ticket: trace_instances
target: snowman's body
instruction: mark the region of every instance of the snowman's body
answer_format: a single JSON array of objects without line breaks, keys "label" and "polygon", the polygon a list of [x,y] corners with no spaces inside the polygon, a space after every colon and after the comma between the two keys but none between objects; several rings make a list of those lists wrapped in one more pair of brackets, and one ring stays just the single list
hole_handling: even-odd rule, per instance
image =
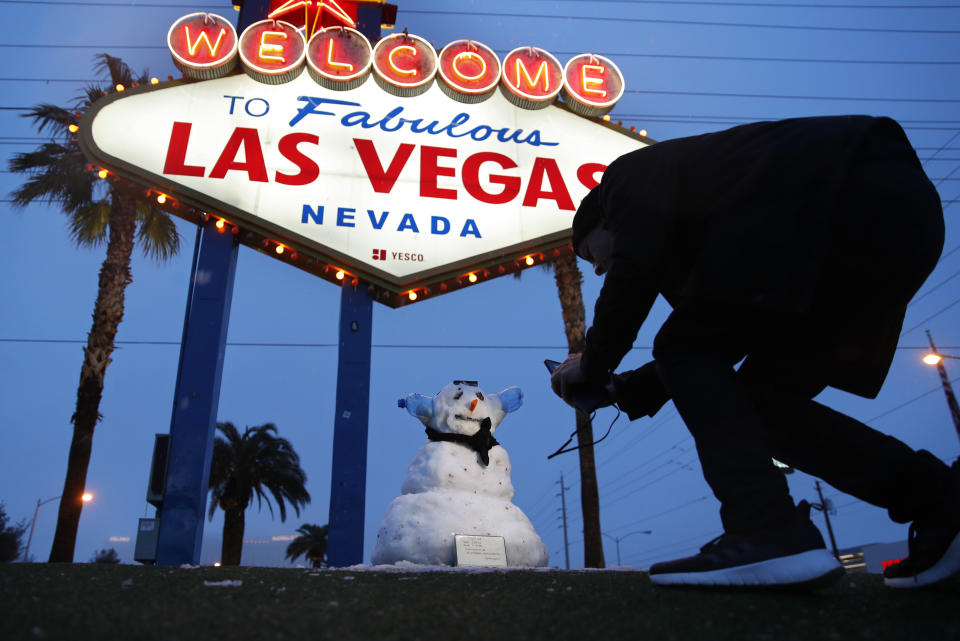
[{"label": "snowman's body", "polygon": [[[528,519],[511,501],[514,494],[509,456],[504,448],[495,444],[483,453],[487,445],[431,440],[419,450],[409,467],[401,488],[402,494],[391,502],[381,523],[371,560],[373,564],[392,564],[402,561],[430,565],[456,565],[455,534],[504,537],[508,565],[526,567],[546,566],[548,559],[547,550]],[[484,396],[475,383],[464,385],[462,381],[446,386],[436,397],[408,396],[404,403],[410,413],[420,418],[434,439],[446,434],[473,436],[475,441],[485,418],[489,437],[487,444],[493,443],[492,434],[507,413],[519,407],[523,399],[519,388],[509,388],[498,395]]]}]

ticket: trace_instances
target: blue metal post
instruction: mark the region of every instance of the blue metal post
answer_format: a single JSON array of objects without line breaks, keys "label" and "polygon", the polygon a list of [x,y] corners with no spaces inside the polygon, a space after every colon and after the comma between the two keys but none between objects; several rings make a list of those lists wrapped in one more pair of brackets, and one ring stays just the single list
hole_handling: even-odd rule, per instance
[{"label": "blue metal post", "polygon": [[345,282],[342,288],[339,328],[339,354],[334,433],[328,544],[328,565],[338,567],[360,564],[363,560],[365,495],[366,478],[373,299],[365,284],[355,285]]},{"label": "blue metal post", "polygon": [[[328,566],[339,567],[360,564],[363,560],[365,505],[372,326],[372,295],[361,281],[357,287],[345,281],[342,287],[339,332],[339,354],[333,450],[328,542]],[[358,30],[375,43],[380,38],[382,6],[360,4],[358,8]]]},{"label": "blue metal post", "polygon": [[158,565],[198,564],[200,556],[210,469],[230,309],[239,243],[235,234],[217,230],[212,218],[198,227],[171,423],[165,491],[159,515],[160,521],[156,561]]}]

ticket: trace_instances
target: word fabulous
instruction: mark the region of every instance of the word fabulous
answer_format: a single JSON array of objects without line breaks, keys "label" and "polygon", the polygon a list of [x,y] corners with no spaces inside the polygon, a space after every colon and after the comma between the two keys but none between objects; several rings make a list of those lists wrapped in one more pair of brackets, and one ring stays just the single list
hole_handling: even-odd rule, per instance
[{"label": "word fabulous", "polygon": [[238,59],[245,73],[264,84],[281,84],[297,78],[305,65],[313,81],[331,90],[348,90],[360,86],[370,75],[382,89],[401,97],[421,95],[436,81],[447,96],[462,103],[476,103],[488,99],[498,88],[510,102],[524,109],[540,109],[552,104],[559,94],[574,112],[587,116],[599,116],[609,112],[625,92],[622,72],[606,57],[584,53],[573,57],[563,67],[551,53],[536,47],[518,47],[501,59],[483,43],[466,40],[452,41],[438,53],[430,43],[418,36],[404,33],[387,36],[373,45],[360,31],[339,25],[315,31],[308,41],[293,24],[278,20],[264,20],[248,26],[239,36],[230,22],[215,14],[193,13],[176,20],[168,32],[167,43],[177,67],[190,79],[213,79],[233,71]]}]

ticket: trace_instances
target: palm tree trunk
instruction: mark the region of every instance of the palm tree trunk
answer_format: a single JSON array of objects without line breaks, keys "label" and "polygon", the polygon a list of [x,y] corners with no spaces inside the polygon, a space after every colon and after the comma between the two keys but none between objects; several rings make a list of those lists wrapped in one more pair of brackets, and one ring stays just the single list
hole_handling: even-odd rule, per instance
[{"label": "palm tree trunk", "polygon": [[75,412],[71,420],[74,427],[67,468],[53,544],[49,562],[72,562],[82,505],[82,500],[90,457],[94,429],[100,418],[99,409],[107,366],[111,361],[116,333],[123,316],[125,290],[132,280],[130,266],[136,220],[136,203],[134,197],[115,191],[111,207],[107,251],[99,275],[98,292],[93,313],[93,322],[84,351]]},{"label": "palm tree trunk", "polygon": [[245,508],[224,509],[224,522],[222,539],[221,566],[239,566],[241,561],[243,538],[245,527]]},{"label": "palm tree trunk", "polygon": [[[590,417],[576,410],[576,419],[581,486],[580,491],[584,533],[584,567],[605,568],[599,512],[599,501],[593,443],[593,432]],[[581,288],[583,278],[572,253],[557,258],[554,264],[555,278],[561,305],[569,353],[583,352],[586,331],[584,307]]]}]

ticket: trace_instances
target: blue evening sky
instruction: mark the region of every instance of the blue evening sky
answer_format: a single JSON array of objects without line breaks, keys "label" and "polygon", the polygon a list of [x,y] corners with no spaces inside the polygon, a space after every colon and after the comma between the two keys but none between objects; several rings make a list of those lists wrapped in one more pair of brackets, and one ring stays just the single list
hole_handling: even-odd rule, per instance
[{"label": "blue evening sky", "polygon": [[[578,52],[604,53],[622,68],[628,91],[611,115],[661,140],[711,131],[750,121],[798,116],[859,113],[891,116],[902,123],[944,200],[947,234],[943,259],[909,309],[896,360],[880,397],[872,401],[829,390],[819,400],[951,462],[960,449],[935,369],[920,363],[928,328],[944,352],[960,355],[960,233],[956,200],[960,191],[960,4],[934,1],[759,2],[492,0],[401,0],[397,25],[438,45],[466,37],[486,43],[502,55],[518,45],[540,45],[564,61]],[[59,209],[41,204],[14,211],[7,195],[22,179],[6,170],[9,155],[28,150],[43,140],[22,116],[23,108],[43,102],[68,105],[93,78],[92,56],[105,51],[157,76],[178,75],[165,46],[166,31],[177,17],[201,9],[236,18],[230,5],[168,0],[131,3],[0,0],[0,153],[0,216],[7,241],[0,264],[0,496],[13,520],[32,517],[37,500],[58,496],[63,484],[78,377],[104,249],[74,249]],[[551,394],[542,359],[565,357],[563,326],[552,273],[531,268],[519,279],[503,278],[396,310],[377,305],[374,314],[365,557],[368,561],[379,521],[425,437],[420,423],[395,406],[409,392],[433,394],[453,378],[477,379],[488,392],[519,384],[527,395],[524,407],[507,417],[496,435],[512,457],[516,502],[530,517],[550,550],[552,566],[564,564],[558,493],[561,473],[568,487],[571,566],[583,566],[577,455],[545,459],[573,430],[573,412]],[[247,539],[289,535],[302,523],[327,523],[340,302],[337,286],[241,247],[218,417],[242,427],[273,421],[301,454],[313,502],[284,523],[253,506],[247,513]],[[97,548],[115,546],[129,562],[133,545],[111,542],[109,537],[135,537],[138,517],[154,515],[144,498],[154,433],[168,431],[195,229],[178,219],[184,250],[163,266],[136,254],[124,318],[107,378],[87,484],[96,499],[84,508],[74,558],[85,562]],[[720,532],[717,504],[701,476],[690,437],[670,404],[653,419],[619,422],[596,451],[607,562],[616,563],[614,540],[650,528],[653,534],[630,536],[621,542],[622,562],[639,567],[691,551]],[[839,507],[833,525],[841,547],[904,539],[907,527],[890,523],[884,512],[826,486],[825,493]],[[641,365],[669,308],[660,300],[623,366]],[[31,551],[39,561],[48,556],[56,518],[56,501],[40,509]],[[816,498],[813,478],[797,473],[789,479],[796,500]],[[581,263],[589,318],[601,281]],[[599,411],[593,429],[601,435],[616,413]],[[219,540],[221,513],[206,525],[206,539]],[[946,362],[948,373],[960,376],[960,363]]]}]

